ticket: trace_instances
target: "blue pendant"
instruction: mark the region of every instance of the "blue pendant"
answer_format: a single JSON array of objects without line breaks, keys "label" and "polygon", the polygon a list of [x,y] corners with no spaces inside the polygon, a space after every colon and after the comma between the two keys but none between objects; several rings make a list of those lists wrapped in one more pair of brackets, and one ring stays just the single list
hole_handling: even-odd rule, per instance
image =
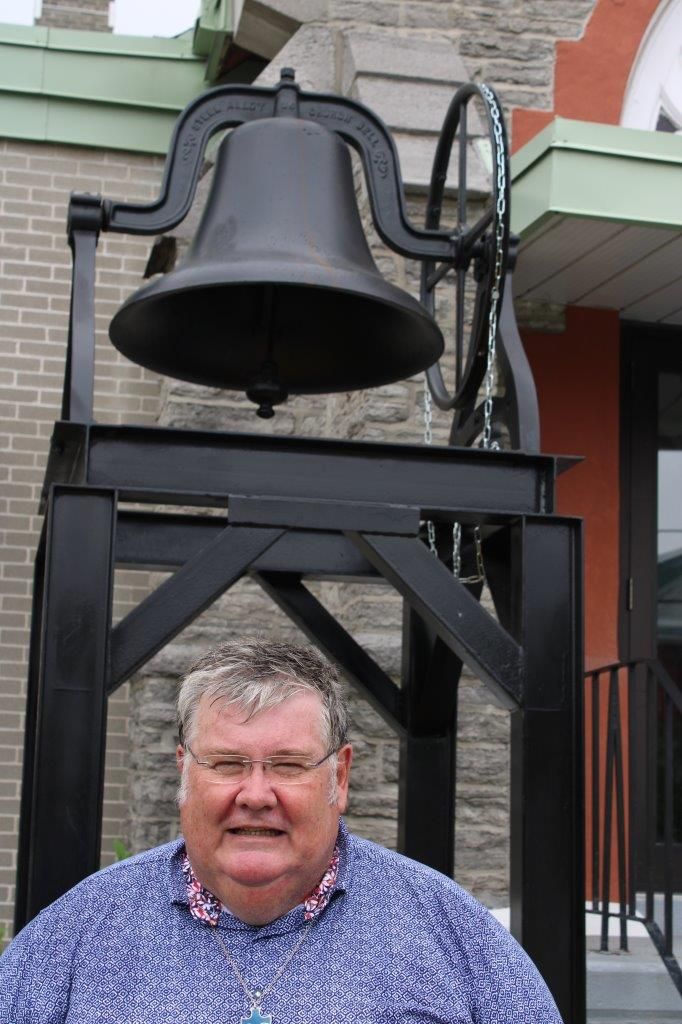
[{"label": "blue pendant", "polygon": [[241,1024],[272,1024],[272,1016],[268,1014],[265,1015],[261,1014],[259,1007],[252,1007],[249,1016],[241,1018]]}]

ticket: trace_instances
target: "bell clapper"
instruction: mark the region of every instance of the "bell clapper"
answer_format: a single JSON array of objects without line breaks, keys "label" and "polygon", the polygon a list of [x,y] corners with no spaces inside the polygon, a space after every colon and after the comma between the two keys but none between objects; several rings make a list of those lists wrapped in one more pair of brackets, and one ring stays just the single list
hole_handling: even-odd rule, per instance
[{"label": "bell clapper", "polygon": [[288,392],[279,381],[277,364],[270,360],[266,360],[252,380],[246,391],[247,398],[258,405],[256,413],[261,418],[268,419],[274,416],[274,405],[280,404],[287,400]]},{"label": "bell clapper", "polygon": [[265,286],[261,317],[261,330],[266,340],[265,346],[265,357],[259,369],[250,381],[246,390],[247,397],[258,406],[256,413],[260,418],[269,419],[275,416],[274,406],[287,400],[289,391],[280,383],[279,370],[274,358],[274,335],[273,326],[275,303],[275,289],[271,286]]}]

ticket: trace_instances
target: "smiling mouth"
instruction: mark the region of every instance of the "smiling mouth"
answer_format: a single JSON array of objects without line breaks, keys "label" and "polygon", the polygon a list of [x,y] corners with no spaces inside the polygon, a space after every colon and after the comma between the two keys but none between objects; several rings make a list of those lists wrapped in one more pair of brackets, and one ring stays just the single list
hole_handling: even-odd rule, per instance
[{"label": "smiling mouth", "polygon": [[226,830],[231,834],[241,836],[266,837],[278,837],[285,833],[281,830],[269,828],[247,827],[242,827],[240,828],[233,828]]}]

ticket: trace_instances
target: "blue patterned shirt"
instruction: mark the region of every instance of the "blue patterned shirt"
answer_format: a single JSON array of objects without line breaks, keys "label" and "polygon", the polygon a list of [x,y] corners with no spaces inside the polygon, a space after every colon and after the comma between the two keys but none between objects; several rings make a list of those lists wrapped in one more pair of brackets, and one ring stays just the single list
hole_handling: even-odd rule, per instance
[{"label": "blue patterned shirt", "polygon": [[[216,930],[191,915],[181,865],[184,843],[178,840],[112,866],[87,878],[35,918],[17,937],[0,959],[0,1022],[6,1024],[237,1024],[249,1015],[249,1002],[215,935],[219,933],[251,990],[268,987],[306,926],[302,903],[268,925],[251,927],[223,910]],[[264,998],[261,1010],[276,1024],[494,1024],[561,1024],[561,1019],[543,981],[525,953],[485,909],[452,880],[416,862],[349,834],[342,825],[339,836],[340,866],[334,893],[284,972]]]}]

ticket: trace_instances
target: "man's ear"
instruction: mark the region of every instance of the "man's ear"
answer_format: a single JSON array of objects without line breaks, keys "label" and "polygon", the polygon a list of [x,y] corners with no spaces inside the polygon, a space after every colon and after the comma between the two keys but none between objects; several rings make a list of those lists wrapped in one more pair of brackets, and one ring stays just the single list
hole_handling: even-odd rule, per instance
[{"label": "man's ear", "polygon": [[176,762],[177,768],[180,774],[182,773],[184,761],[185,754],[185,750],[183,746],[179,743],[176,748]]},{"label": "man's ear", "polygon": [[345,812],[348,802],[348,791],[351,765],[353,753],[351,744],[347,743],[338,750],[337,755],[337,765],[336,769],[337,781],[337,799],[338,809],[341,814]]}]

